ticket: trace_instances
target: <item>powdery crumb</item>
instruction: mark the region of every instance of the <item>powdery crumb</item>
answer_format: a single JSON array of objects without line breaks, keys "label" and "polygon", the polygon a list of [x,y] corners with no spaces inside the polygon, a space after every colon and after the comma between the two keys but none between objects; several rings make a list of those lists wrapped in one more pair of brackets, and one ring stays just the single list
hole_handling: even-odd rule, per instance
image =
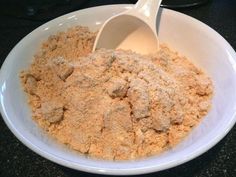
[{"label": "powdery crumb", "polygon": [[140,55],[131,51],[101,49],[91,54],[96,33],[90,32],[88,28],[78,26],[51,36],[43,43],[40,51],[35,56],[32,65],[28,70],[21,73],[22,84],[28,97],[33,114],[32,116],[38,124],[61,143],[67,144],[70,148],[93,157],[112,160],[120,160],[135,159],[158,154],[176,145],[197,125],[210,109],[213,90],[212,82],[202,71],[194,66],[187,58],[181,56],[176,52],[172,52],[166,45],[161,45],[158,53],[147,56]]},{"label": "powdery crumb", "polygon": [[108,108],[106,112],[104,114],[104,128],[106,128],[112,131],[121,131],[119,130],[131,131],[132,129],[132,123],[130,115],[131,115],[131,110],[129,104],[125,101],[116,101],[115,103],[114,101],[110,108]]},{"label": "powdery crumb", "polygon": [[107,90],[109,95],[114,98],[117,97],[121,97],[121,98],[125,96],[127,92],[128,88],[127,80],[126,82],[124,79],[120,78],[112,78],[109,82],[108,87],[107,85]]},{"label": "powdery crumb", "polygon": [[138,79],[132,79],[130,83],[130,87],[127,95],[129,99],[132,106],[132,111],[135,118],[138,119],[147,117],[150,115],[149,110],[149,99],[148,88],[147,84],[144,80]]},{"label": "powdery crumb", "polygon": [[55,69],[55,73],[63,80],[65,81],[72,73],[74,69],[73,65],[72,65],[66,61],[66,60],[61,57],[59,57],[52,60],[52,68]]},{"label": "powdery crumb", "polygon": [[36,94],[37,86],[37,82],[36,78],[32,75],[24,72],[21,73],[21,78],[23,82],[24,86],[26,92],[33,95],[34,94]]},{"label": "powdery crumb", "polygon": [[41,112],[43,117],[51,123],[54,123],[62,120],[63,116],[63,108],[62,104],[54,101],[49,101],[41,103]]},{"label": "powdery crumb", "polygon": [[169,129],[171,123],[170,118],[170,117],[163,115],[165,114],[160,114],[160,112],[156,110],[152,111],[152,125],[153,129],[157,130],[158,131],[165,131]]}]

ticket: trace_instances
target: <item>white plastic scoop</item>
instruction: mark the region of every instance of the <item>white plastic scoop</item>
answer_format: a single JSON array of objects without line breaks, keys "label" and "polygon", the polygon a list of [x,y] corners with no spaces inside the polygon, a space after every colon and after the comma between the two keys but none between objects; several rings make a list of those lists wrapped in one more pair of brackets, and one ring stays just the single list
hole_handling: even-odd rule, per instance
[{"label": "white plastic scoop", "polygon": [[159,44],[157,36],[156,27],[156,19],[160,4],[162,0],[139,0],[132,9],[126,11],[118,15],[112,17],[105,22],[98,33],[93,48],[93,52],[97,49],[103,48],[110,49],[120,49],[131,50],[139,53],[146,54],[152,53],[158,50]]}]

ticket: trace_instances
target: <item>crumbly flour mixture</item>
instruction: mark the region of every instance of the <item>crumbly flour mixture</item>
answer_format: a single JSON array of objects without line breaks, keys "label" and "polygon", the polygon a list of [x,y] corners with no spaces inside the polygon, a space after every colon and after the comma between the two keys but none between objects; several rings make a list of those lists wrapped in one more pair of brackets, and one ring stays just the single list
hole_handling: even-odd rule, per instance
[{"label": "crumbly flour mixture", "polygon": [[61,32],[52,36],[42,44],[41,50],[37,53],[31,66],[27,71],[23,71],[21,75],[24,89],[27,93],[34,118],[40,126],[59,141],[80,152],[93,157],[112,160],[121,160],[132,159],[154,155],[174,146],[182,140],[201,120],[208,112],[211,105],[211,99],[213,90],[211,81],[201,70],[197,68],[187,59],[172,51],[163,44],[158,53],[148,56],[139,55],[130,51],[100,49],[92,54],[91,51],[96,34],[91,32],[85,27],[74,27],[65,32]]}]

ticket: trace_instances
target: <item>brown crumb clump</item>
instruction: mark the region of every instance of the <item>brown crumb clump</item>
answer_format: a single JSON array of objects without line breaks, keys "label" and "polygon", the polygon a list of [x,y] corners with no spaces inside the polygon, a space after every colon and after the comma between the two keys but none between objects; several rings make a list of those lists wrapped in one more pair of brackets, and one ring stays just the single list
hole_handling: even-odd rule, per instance
[{"label": "brown crumb clump", "polygon": [[208,112],[210,108],[213,90],[211,80],[199,69],[194,66],[190,61],[174,52],[163,44],[158,53],[148,56],[139,55],[130,51],[100,49],[92,54],[91,51],[96,34],[91,32],[86,27],[74,27],[65,32],[59,33],[50,37],[42,46],[41,51],[36,54],[33,62],[28,71],[24,71],[21,75],[23,86],[29,97],[29,103],[33,112],[33,118],[46,130],[59,141],[68,145],[73,149],[93,157],[114,160],[134,159],[157,154],[178,144],[200,121]]}]

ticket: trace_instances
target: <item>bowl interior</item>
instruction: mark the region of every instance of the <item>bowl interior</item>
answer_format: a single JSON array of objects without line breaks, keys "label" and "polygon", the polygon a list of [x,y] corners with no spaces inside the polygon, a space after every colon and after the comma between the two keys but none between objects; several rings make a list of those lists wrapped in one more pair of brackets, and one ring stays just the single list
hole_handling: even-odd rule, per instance
[{"label": "bowl interior", "polygon": [[102,23],[111,16],[130,8],[130,5],[117,5],[113,6],[106,6],[87,9],[68,14],[49,22],[38,28],[28,35],[11,51],[2,67],[0,77],[0,83],[1,89],[0,93],[1,103],[1,112],[5,121],[13,133],[27,146],[39,154],[55,162],[72,168],[95,173],[114,174],[137,174],[144,173],[166,169],[185,162],[203,153],[214,145],[228,132],[235,122],[236,98],[236,72],[235,53],[228,43],[216,32],[202,23],[192,18],[174,11],[163,9],[161,12],[160,21],[158,25],[158,34],[161,41],[167,43],[171,48],[188,57],[198,66],[200,67],[212,78],[215,89],[213,100],[213,106],[210,112],[185,140],[173,149],[166,152],[161,155],[131,162],[113,162],[91,159],[72,151],[61,145],[45,134],[34,122],[31,118],[31,114],[26,100],[26,96],[23,91],[20,84],[19,75],[20,71],[29,67],[35,52],[39,47],[41,42],[50,35],[76,25],[83,25],[87,26],[94,31],[98,30]]}]

